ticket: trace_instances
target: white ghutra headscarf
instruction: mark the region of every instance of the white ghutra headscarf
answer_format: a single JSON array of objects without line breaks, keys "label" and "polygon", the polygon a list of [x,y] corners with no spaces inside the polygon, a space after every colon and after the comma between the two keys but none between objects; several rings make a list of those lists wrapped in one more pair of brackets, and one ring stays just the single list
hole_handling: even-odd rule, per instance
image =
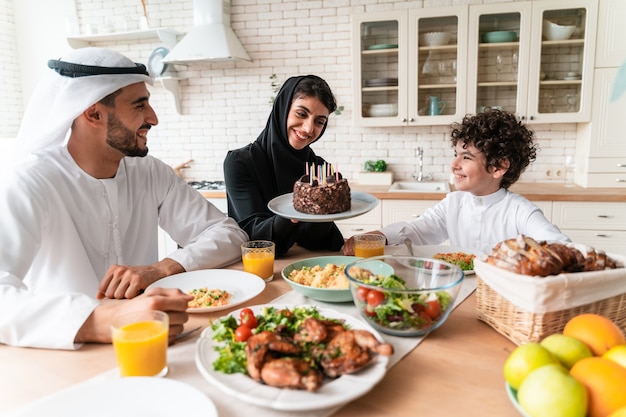
[{"label": "white ghutra headscarf", "polygon": [[40,82],[27,107],[17,138],[15,160],[19,160],[29,154],[52,148],[66,143],[73,121],[86,109],[108,95],[123,87],[140,82],[145,82],[152,85],[153,81],[143,64],[137,64],[120,53],[103,48],[89,47],[72,51],[58,60],[49,61],[50,70]]}]

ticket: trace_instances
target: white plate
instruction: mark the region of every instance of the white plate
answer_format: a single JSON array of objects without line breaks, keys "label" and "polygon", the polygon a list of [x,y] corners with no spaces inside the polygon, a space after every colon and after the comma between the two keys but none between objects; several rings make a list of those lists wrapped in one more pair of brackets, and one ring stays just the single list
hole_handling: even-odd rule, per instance
[{"label": "white plate", "polygon": [[[376,361],[366,368],[356,373],[345,375],[333,380],[325,380],[320,389],[314,392],[276,388],[259,383],[242,374],[227,374],[213,370],[213,363],[218,357],[218,353],[214,350],[215,344],[211,338],[212,330],[210,326],[203,331],[196,347],[196,364],[201,374],[210,382],[224,392],[240,400],[256,405],[284,411],[299,411],[321,409],[342,405],[363,395],[372,389],[385,375],[389,357],[379,355]],[[342,314],[334,310],[318,307],[318,311],[325,317],[343,319],[351,328],[368,330],[382,341],[381,336],[366,323],[352,316]],[[265,306],[250,306],[256,314],[260,313]],[[286,305],[268,305],[278,309],[294,307]],[[231,315],[238,317],[239,312],[235,311]]]},{"label": "white plate", "polygon": [[[447,253],[462,252],[468,254],[473,254],[479,257],[480,253],[479,252],[466,248],[453,246],[441,245],[413,245],[413,251],[415,256],[428,258],[432,258],[435,254],[440,253]],[[467,271],[463,271],[465,275],[471,275],[476,272],[473,270],[469,270]],[[405,247],[403,252],[397,253],[408,254],[408,251]]]},{"label": "white plate", "polygon": [[205,394],[190,385],[166,378],[144,377],[128,377],[95,381],[88,381],[59,392],[29,405],[15,412],[11,417],[32,417],[49,416],[82,417],[86,416],[95,417],[127,416],[140,417],[166,417],[190,415],[199,415],[198,410],[202,410],[201,416],[212,417],[217,417],[218,413],[214,404]]},{"label": "white plate", "polygon": [[218,311],[234,307],[243,303],[251,299],[261,293],[265,287],[264,280],[253,274],[241,271],[225,269],[209,269],[205,270],[199,270],[182,273],[169,276],[157,281],[149,286],[148,289],[153,287],[168,288],[178,288],[184,292],[200,288],[217,289],[227,291],[232,295],[229,303],[223,306],[195,308],[189,308],[186,312],[193,313],[201,313]]},{"label": "white plate", "polygon": [[328,222],[351,218],[369,212],[377,206],[379,200],[374,196],[367,193],[355,191],[351,191],[351,209],[347,211],[339,213],[324,215],[307,214],[296,211],[293,205],[293,193],[284,194],[273,199],[268,203],[268,208],[276,214],[286,218],[306,222]]}]

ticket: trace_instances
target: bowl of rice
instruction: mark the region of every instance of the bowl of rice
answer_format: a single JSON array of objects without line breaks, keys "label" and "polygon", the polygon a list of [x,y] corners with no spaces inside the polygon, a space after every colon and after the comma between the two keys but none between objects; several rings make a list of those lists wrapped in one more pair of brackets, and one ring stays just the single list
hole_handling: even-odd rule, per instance
[{"label": "bowl of rice", "polygon": [[[345,274],[345,269],[346,265],[364,258],[352,256],[324,256],[305,259],[295,262],[284,267],[282,271],[282,277],[294,290],[309,298],[320,301],[329,302],[352,302],[353,300],[348,280]],[[393,273],[393,269],[389,268],[388,273]]]},{"label": "bowl of rice", "polygon": [[352,296],[347,279],[344,272],[346,265],[361,258],[350,256],[324,256],[305,259],[295,262],[284,267],[282,271],[282,277],[294,290],[314,300],[329,302],[352,302]]}]

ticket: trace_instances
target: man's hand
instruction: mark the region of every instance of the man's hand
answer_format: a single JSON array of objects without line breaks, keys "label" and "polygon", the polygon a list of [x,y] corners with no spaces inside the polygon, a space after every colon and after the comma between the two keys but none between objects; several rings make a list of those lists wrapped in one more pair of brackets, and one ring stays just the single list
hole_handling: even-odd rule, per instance
[{"label": "man's hand", "polygon": [[184,268],[176,261],[166,258],[161,261],[151,265],[143,266],[134,266],[112,265],[106,273],[98,288],[98,292],[96,296],[99,299],[108,298],[115,299],[132,298],[137,296],[151,284],[156,281],[164,277],[178,273],[185,272]]},{"label": "man's hand", "polygon": [[129,312],[145,310],[159,310],[168,313],[169,319],[169,342],[172,343],[177,335],[183,331],[184,324],[188,319],[187,307],[193,296],[184,293],[178,289],[153,288],[141,295],[130,300],[107,300],[97,307],[88,318],[78,332],[75,339],[75,343],[95,342],[102,343],[111,343],[111,337],[110,324],[115,316]]}]

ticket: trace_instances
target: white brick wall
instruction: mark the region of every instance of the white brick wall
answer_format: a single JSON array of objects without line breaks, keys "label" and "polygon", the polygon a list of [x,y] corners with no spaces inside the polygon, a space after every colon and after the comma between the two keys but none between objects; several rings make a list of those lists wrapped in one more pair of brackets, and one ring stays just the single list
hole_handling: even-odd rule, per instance
[{"label": "white brick wall", "polygon": [[[20,77],[20,69],[18,63],[16,32],[13,8],[13,1],[3,0],[0,3],[0,55],[1,53],[0,63],[0,139],[12,138],[16,136],[21,120],[23,109],[22,91]],[[0,142],[1,147],[3,142]]]},{"label": "white brick wall", "polygon": [[[204,63],[185,67],[178,66],[179,74],[188,78],[180,82],[182,115],[177,114],[171,94],[157,83],[152,89],[152,103],[159,116],[160,124],[150,132],[149,143],[152,154],[173,165],[191,159],[195,162],[184,173],[188,179],[223,179],[222,162],[227,150],[240,147],[254,140],[264,126],[271,108],[269,101],[273,94],[270,76],[276,74],[280,83],[293,74],[314,73],[326,79],[333,89],[339,104],[346,107],[342,115],[331,115],[329,128],[322,140],[314,145],[316,153],[337,164],[347,177],[355,177],[366,159],[385,159],[397,179],[409,179],[416,169],[415,151],[418,146],[425,148],[424,169],[433,173],[436,179],[447,179],[452,151],[448,145],[447,128],[442,126],[426,127],[359,128],[352,125],[351,15],[356,13],[406,9],[412,7],[431,7],[449,4],[495,2],[500,0],[409,1],[368,0],[232,0],[231,25],[254,62],[237,62]],[[521,179],[526,182],[541,180],[544,166],[561,163],[565,154],[574,154],[576,129],[574,124],[534,125],[542,149],[537,161]],[[77,13],[83,34],[89,24],[95,30],[105,30],[112,16],[125,16],[129,29],[137,28],[142,3],[138,0],[76,0]],[[192,0],[147,0],[148,17],[151,27],[167,27],[186,32],[193,24]],[[123,43],[98,45],[118,50],[141,62],[146,62],[158,42],[138,41],[130,45]],[[19,123],[19,114],[13,113],[0,125],[0,134],[14,134]],[[8,100],[15,100],[19,108],[20,89],[3,92],[0,98],[2,109],[10,107]],[[0,43],[1,58],[0,71],[5,67],[4,56],[11,50],[10,41]],[[0,19],[9,19],[11,0],[0,0],[0,6],[7,9]]]}]

